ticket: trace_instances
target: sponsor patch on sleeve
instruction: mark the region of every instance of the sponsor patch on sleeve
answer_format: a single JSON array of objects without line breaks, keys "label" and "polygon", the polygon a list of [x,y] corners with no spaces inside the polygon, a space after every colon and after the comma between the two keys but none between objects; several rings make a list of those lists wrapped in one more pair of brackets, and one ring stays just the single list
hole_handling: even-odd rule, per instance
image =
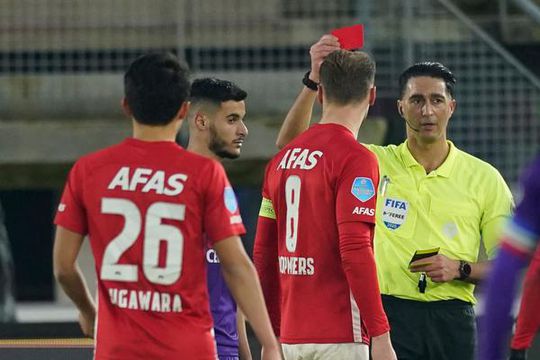
[{"label": "sponsor patch on sleeve", "polygon": [[373,182],[370,178],[364,177],[356,177],[353,182],[351,192],[356,198],[362,202],[366,202],[375,196],[375,188]]},{"label": "sponsor patch on sleeve", "polygon": [[237,210],[238,209],[238,205],[235,194],[232,188],[227,186],[224,190],[224,202],[226,207],[229,212],[234,214]]},{"label": "sponsor patch on sleeve", "polygon": [[265,217],[276,220],[276,217],[272,202],[271,200],[263,197],[259,214],[259,216],[264,217]]}]

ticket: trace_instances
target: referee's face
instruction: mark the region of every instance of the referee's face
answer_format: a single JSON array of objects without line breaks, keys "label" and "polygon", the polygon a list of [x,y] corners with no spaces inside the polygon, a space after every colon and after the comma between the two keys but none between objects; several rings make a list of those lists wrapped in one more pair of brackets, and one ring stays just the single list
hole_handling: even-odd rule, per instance
[{"label": "referee's face", "polygon": [[416,138],[419,143],[432,143],[440,141],[446,141],[446,131],[449,119],[452,115],[456,105],[455,101],[447,91],[445,83],[443,79],[426,76],[418,76],[409,79],[402,98],[398,102],[398,110],[407,123],[407,134]]}]

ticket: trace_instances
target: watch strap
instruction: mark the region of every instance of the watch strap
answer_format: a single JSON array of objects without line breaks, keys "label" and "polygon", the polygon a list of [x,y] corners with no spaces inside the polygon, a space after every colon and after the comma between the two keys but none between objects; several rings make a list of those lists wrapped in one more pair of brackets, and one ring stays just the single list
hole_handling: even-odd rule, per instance
[{"label": "watch strap", "polygon": [[309,78],[311,71],[307,71],[309,72],[306,72],[302,80],[302,82],[305,86],[311,90],[316,91],[318,91],[318,83],[317,83]]}]

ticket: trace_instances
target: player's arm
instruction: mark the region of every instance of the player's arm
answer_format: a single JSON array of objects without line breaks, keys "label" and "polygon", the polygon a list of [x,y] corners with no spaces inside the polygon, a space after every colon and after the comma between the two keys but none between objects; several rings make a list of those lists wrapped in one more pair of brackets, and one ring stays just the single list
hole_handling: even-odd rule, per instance
[{"label": "player's arm", "polygon": [[[282,148],[309,127],[314,103],[317,97],[317,92],[304,86],[287,115],[280,129],[276,142],[277,148]],[[319,73],[320,67],[325,57],[332,52],[340,49],[340,45],[336,37],[332,35],[324,35],[321,39],[310,48],[311,68],[309,79],[319,84]]]},{"label": "player's arm", "polygon": [[481,327],[482,330],[480,338],[480,359],[487,360],[502,359],[507,342],[507,338],[511,325],[511,310],[518,285],[520,270],[524,268],[528,262],[528,258],[525,254],[517,252],[513,248],[503,244],[495,261],[489,276],[486,287],[484,315]]},{"label": "player's arm", "polygon": [[280,286],[277,242],[277,226],[275,213],[271,201],[263,194],[262,202],[258,220],[253,253],[253,258],[263,292],[271,322],[276,336],[280,337],[280,322],[281,318],[280,307]]},{"label": "player's arm", "polygon": [[[336,202],[336,222],[338,226],[340,257],[341,255],[342,266],[352,293],[362,315],[362,319],[372,340],[371,354],[374,360],[385,359],[397,359],[391,343],[389,333],[390,327],[382,303],[372,245],[375,225],[375,211],[377,199],[376,192],[379,182],[379,174],[377,160],[372,153],[353,155],[351,159],[344,159],[344,167],[342,173],[338,175]],[[361,162],[357,157],[362,155]]]},{"label": "player's arm", "polygon": [[486,360],[501,359],[505,351],[507,338],[511,327],[511,310],[519,282],[520,272],[527,264],[532,253],[540,240],[540,217],[538,216],[537,205],[540,201],[540,185],[539,179],[540,159],[538,159],[524,174],[522,181],[524,192],[522,201],[517,207],[513,218],[507,223],[502,236],[502,244],[495,260],[487,282],[485,297],[485,315],[481,324],[480,348],[480,360]]},{"label": "player's arm", "polygon": [[520,309],[517,320],[515,332],[511,344],[511,348],[514,353],[520,352],[524,353],[524,350],[529,349],[536,334],[540,326],[540,313],[537,308],[540,301],[540,248],[537,249],[526,275],[523,286],[523,295],[521,301]]},{"label": "player's arm", "polygon": [[240,308],[242,309],[261,344],[265,353],[266,359],[281,359],[280,350],[272,329],[259,282],[257,278],[256,270],[245,251],[239,236],[232,236],[217,242],[213,246],[220,260],[222,268],[223,275],[232,294]]},{"label": "player's arm", "polygon": [[57,226],[53,250],[53,264],[55,277],[67,295],[75,304],[80,312],[79,320],[83,333],[87,336],[93,337],[95,317],[96,312],[94,303],[76,260],[85,236],[71,231],[61,226]]},{"label": "player's arm", "polygon": [[237,308],[237,312],[236,317],[238,333],[239,343],[239,350],[240,360],[252,360],[251,350],[250,349],[247,334],[246,327],[245,318],[240,308]]},{"label": "player's arm", "polygon": [[374,229],[374,224],[362,222],[347,222],[338,225],[339,233],[340,253],[342,261],[342,265],[352,292],[368,331],[372,339],[372,353],[373,359],[396,359],[395,354],[391,344],[389,335],[390,327],[385,313],[382,304],[376,271],[376,267],[371,245]]}]

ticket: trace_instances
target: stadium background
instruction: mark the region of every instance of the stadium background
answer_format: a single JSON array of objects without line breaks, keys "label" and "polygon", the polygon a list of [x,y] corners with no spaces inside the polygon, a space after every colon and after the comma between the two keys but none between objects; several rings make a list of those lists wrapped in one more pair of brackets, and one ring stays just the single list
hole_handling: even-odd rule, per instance
[{"label": "stadium background", "polygon": [[[132,59],[148,51],[172,51],[187,60],[196,77],[210,75],[233,80],[248,91],[248,125],[250,132],[240,160],[225,163],[235,185],[247,227],[246,246],[251,251],[255,222],[260,200],[259,187],[265,163],[275,151],[274,141],[280,124],[301,86],[300,79],[309,66],[308,47],[324,33],[335,27],[363,23],[366,28],[366,49],[374,54],[378,67],[377,81],[378,99],[362,132],[363,141],[382,143],[399,143],[404,137],[404,125],[396,114],[397,78],[404,68],[416,61],[435,60],[446,64],[458,77],[457,96],[458,108],[450,123],[449,136],[458,146],[496,166],[518,195],[515,186],[519,171],[538,150],[540,131],[540,67],[537,60],[540,54],[540,1],[518,0],[148,0],[0,0],[0,198],[6,213],[6,222],[15,263],[18,324],[0,324],[0,338],[77,337],[76,312],[54,284],[51,265],[54,210],[68,169],[78,156],[116,142],[129,134],[129,121],[122,116],[119,105],[122,92],[122,73]],[[83,349],[30,350],[0,348],[0,358],[20,357],[23,351],[30,358],[88,358],[89,350]],[[93,284],[91,257],[87,246],[80,260]]]}]

